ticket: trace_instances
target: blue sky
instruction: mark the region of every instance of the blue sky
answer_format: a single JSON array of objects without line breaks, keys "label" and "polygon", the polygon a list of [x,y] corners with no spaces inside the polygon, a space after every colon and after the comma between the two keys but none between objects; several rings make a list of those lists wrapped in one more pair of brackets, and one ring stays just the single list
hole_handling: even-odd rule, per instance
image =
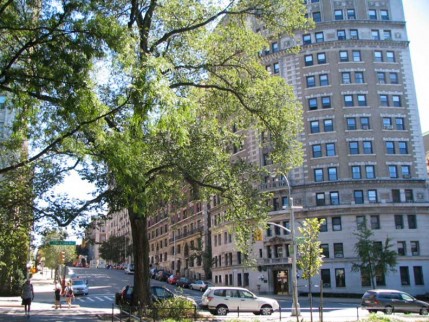
[{"label": "blue sky", "polygon": [[414,78],[419,109],[422,132],[426,132],[429,131],[429,87],[428,79],[429,75],[429,21],[428,17],[429,13],[429,0],[403,0],[403,4],[405,13],[405,19],[407,22],[407,30],[410,43],[410,47],[412,60]]}]

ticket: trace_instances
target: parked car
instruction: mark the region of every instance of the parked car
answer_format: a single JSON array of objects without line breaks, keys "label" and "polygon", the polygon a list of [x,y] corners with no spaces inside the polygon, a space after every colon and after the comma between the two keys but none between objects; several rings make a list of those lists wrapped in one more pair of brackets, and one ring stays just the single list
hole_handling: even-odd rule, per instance
[{"label": "parked car", "polygon": [[89,291],[88,282],[88,280],[79,279],[75,279],[73,280],[72,281],[72,286],[74,295],[88,295]]},{"label": "parked car", "polygon": [[160,270],[160,271],[157,272],[156,275],[155,279],[157,280],[166,282],[169,277],[171,274],[168,273],[168,272]]},{"label": "parked car", "polygon": [[176,285],[176,284],[180,277],[177,275],[172,274],[172,276],[171,274],[167,280],[167,283],[172,285]]},{"label": "parked car", "polygon": [[206,290],[209,287],[214,287],[215,285],[210,282],[201,280],[197,280],[191,283],[190,282],[189,288],[194,290],[198,290],[202,292]]},{"label": "parked car", "polygon": [[232,311],[247,312],[252,312],[256,315],[271,315],[274,311],[278,311],[280,307],[278,302],[274,299],[257,296],[247,289],[238,287],[210,287],[203,293],[201,307],[207,307],[212,314],[219,315],[225,315]]},{"label": "parked car", "polygon": [[180,287],[185,288],[189,288],[190,283],[191,285],[191,280],[185,277],[181,277],[176,283],[177,286]]},{"label": "parked car", "polygon": [[[176,297],[181,297],[185,298],[195,307],[197,307],[197,303],[192,298],[188,297],[183,297],[185,296],[175,294],[171,291],[164,287],[160,286],[151,286],[150,289],[153,302],[157,302],[169,299]],[[131,304],[133,297],[133,286],[126,285],[121,291],[122,292],[115,293],[115,305]]]},{"label": "parked car", "polygon": [[135,268],[134,264],[127,264],[125,269],[124,270],[125,273],[128,274],[134,274]]},{"label": "parked car", "polygon": [[382,311],[386,314],[392,314],[393,312],[412,313],[418,313],[422,315],[428,315],[429,303],[418,300],[409,294],[398,290],[378,289],[366,291],[362,298],[361,304],[362,308],[367,309],[370,313],[373,312]]}]

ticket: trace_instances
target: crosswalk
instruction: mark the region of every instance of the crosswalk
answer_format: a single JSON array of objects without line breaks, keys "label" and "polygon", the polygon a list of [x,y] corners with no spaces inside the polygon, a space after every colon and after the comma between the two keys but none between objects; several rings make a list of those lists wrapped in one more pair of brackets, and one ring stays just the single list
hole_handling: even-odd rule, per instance
[{"label": "crosswalk", "polygon": [[89,295],[85,296],[76,296],[74,300],[76,304],[77,303],[85,303],[92,302],[90,303],[101,302],[105,302],[114,303],[115,299],[115,296],[113,295]]}]

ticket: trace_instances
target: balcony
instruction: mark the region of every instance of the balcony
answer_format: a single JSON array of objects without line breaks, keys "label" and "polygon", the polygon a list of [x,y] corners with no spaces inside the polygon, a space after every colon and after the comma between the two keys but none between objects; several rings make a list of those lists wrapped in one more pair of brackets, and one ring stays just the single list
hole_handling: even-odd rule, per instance
[{"label": "balcony", "polygon": [[262,258],[257,260],[257,265],[265,265],[269,266],[280,265],[288,265],[292,264],[292,258],[290,257],[281,257],[279,258]]},{"label": "balcony", "polygon": [[173,243],[175,242],[173,241],[178,241],[189,236],[199,233],[203,232],[203,227],[201,226],[185,232],[181,234],[178,234],[174,237],[169,239],[170,244]]}]

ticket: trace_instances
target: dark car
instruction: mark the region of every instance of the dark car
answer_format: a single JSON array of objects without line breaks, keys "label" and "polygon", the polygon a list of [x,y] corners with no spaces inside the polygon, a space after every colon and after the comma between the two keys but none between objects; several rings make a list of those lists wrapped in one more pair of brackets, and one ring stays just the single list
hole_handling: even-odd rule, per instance
[{"label": "dark car", "polygon": [[428,315],[429,303],[418,300],[409,294],[401,291],[396,290],[378,289],[369,290],[363,295],[361,303],[362,308],[367,309],[370,313],[380,311],[382,311],[386,314],[392,314],[393,312],[410,313],[418,313],[422,315]]},{"label": "dark car", "polygon": [[157,280],[166,282],[168,278],[169,278],[171,274],[165,271],[161,271],[163,270],[156,272],[156,276],[155,279]]},{"label": "dark car", "polygon": [[190,283],[191,285],[191,280],[185,277],[181,277],[176,283],[177,286],[184,288],[189,288]]},{"label": "dark car", "polygon": [[[175,294],[166,288],[161,286],[151,286],[150,289],[153,302],[158,302],[180,296]],[[133,286],[128,286],[123,288],[121,292],[115,294],[115,305],[131,304],[133,297]],[[192,303],[196,308],[197,306],[196,301],[191,298],[186,297],[186,299]]]}]

